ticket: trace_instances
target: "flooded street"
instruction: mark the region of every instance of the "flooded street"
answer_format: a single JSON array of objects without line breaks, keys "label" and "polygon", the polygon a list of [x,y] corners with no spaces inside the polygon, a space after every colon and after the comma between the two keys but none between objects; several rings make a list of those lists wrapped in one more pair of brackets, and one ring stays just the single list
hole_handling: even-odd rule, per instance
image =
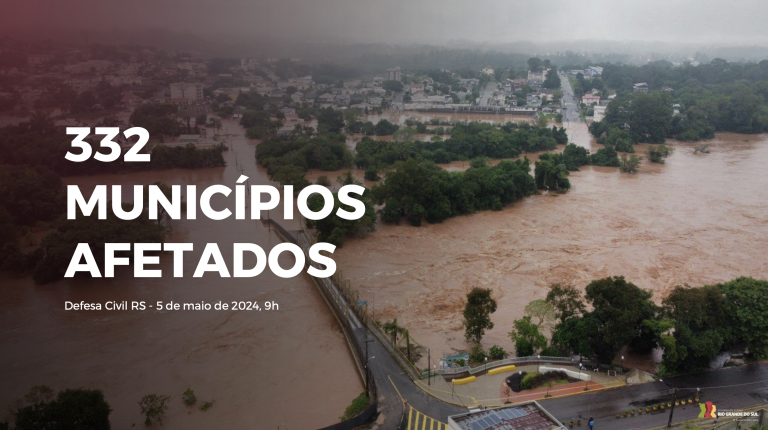
[{"label": "flooded street", "polygon": [[[485,348],[498,344],[510,352],[515,350],[507,335],[529,301],[544,298],[549,284],[562,283],[584,288],[591,280],[620,274],[639,286],[654,291],[654,299],[659,302],[673,286],[684,284],[695,286],[729,280],[739,276],[768,277],[768,187],[764,167],[768,162],[768,135],[719,134],[710,144],[711,154],[693,155],[694,144],[667,142],[677,149],[664,165],[643,161],[638,174],[623,174],[616,168],[586,166],[570,175],[572,187],[569,193],[532,196],[498,212],[485,212],[449,219],[445,223],[418,227],[379,224],[378,230],[366,238],[345,241],[344,247],[335,253],[339,266],[372,305],[377,321],[397,319],[419,343],[432,349],[432,357],[468,347],[463,337],[462,312],[466,293],[473,287],[491,288],[499,306],[492,318],[496,326],[482,339]],[[599,147],[592,141],[583,123],[570,123],[568,132],[571,140],[594,151]],[[637,152],[644,156],[647,145],[637,145]]]},{"label": "flooded street", "polygon": [[[362,385],[343,337],[333,317],[309,278],[303,274],[291,279],[280,279],[267,270],[256,278],[221,278],[210,273],[203,278],[191,278],[205,243],[217,242],[227,263],[231,264],[233,242],[255,242],[268,251],[281,240],[258,221],[213,220],[200,219],[173,221],[174,235],[168,242],[191,242],[196,249],[184,257],[184,278],[172,278],[173,260],[170,255],[161,256],[162,279],[134,278],[130,270],[118,270],[116,278],[67,280],[36,287],[30,278],[12,279],[3,276],[0,300],[0,381],[1,422],[7,418],[6,407],[36,385],[47,385],[56,390],[80,387],[103,390],[112,410],[112,429],[123,429],[144,426],[137,401],[146,394],[164,394],[172,396],[164,428],[175,429],[247,428],[252,429],[313,429],[337,422],[345,407],[362,391]],[[64,183],[80,185],[84,194],[98,184],[131,186],[161,181],[167,184],[198,184],[198,189],[213,184],[233,185],[241,172],[250,177],[250,184],[269,184],[266,174],[255,166],[253,145],[248,143],[236,123],[227,121],[224,127],[240,135],[228,138],[233,150],[224,153],[227,168],[166,171],[64,178]],[[279,311],[63,311],[64,300],[94,302],[129,300],[185,302],[251,300],[278,302]],[[182,404],[181,393],[192,387],[200,402],[212,400],[215,405],[206,412]],[[284,255],[283,268],[293,264],[292,259]],[[297,221],[282,223],[289,228],[297,228]],[[224,200],[214,201],[214,207],[225,205]],[[280,215],[283,209],[272,211],[272,216]]]}]

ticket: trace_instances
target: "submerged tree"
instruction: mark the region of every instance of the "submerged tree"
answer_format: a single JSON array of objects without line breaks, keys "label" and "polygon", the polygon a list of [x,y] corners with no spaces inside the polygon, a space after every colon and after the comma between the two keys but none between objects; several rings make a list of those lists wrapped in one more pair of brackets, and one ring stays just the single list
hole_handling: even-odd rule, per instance
[{"label": "submerged tree", "polygon": [[153,419],[161,425],[162,425],[166,410],[168,409],[168,403],[172,397],[165,395],[150,394],[144,396],[138,403],[141,409],[141,413],[145,416],[145,425],[150,427]]},{"label": "submerged tree", "polygon": [[486,330],[492,329],[494,325],[490,318],[491,314],[496,311],[497,307],[496,301],[491,296],[492,290],[475,287],[467,294],[467,302],[463,313],[465,330],[465,339],[477,342],[481,340],[484,335]]}]

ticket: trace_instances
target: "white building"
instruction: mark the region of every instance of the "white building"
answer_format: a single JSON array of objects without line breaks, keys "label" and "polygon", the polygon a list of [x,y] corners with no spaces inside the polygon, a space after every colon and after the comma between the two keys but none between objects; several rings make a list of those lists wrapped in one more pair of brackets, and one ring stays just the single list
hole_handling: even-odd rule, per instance
[{"label": "white building", "polygon": [[396,67],[392,69],[388,69],[388,80],[392,80],[401,81],[402,78],[401,71],[400,67]]},{"label": "white building", "polygon": [[600,121],[605,117],[605,113],[607,106],[594,106],[593,111],[594,109],[593,120],[594,121]]},{"label": "white building", "polygon": [[195,83],[179,82],[170,84],[171,96],[171,101],[174,103],[184,104],[197,103],[203,101],[203,87],[202,83]]},{"label": "white building", "polygon": [[596,76],[601,76],[603,72],[603,68],[598,66],[591,66],[586,68],[585,70],[585,74],[593,77]]},{"label": "white building", "polygon": [[490,76],[494,75],[495,72],[493,68],[489,67],[485,67],[482,69],[482,73],[483,73]]}]

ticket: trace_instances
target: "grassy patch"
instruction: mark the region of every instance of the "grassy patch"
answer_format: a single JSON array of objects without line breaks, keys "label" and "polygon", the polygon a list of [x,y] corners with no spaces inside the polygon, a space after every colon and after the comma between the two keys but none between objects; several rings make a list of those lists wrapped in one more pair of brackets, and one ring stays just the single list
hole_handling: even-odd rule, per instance
[{"label": "grassy patch", "polygon": [[345,410],[344,414],[338,419],[343,422],[347,420],[356,416],[360,413],[368,406],[369,402],[369,398],[366,393],[362,393],[352,401],[352,402]]}]

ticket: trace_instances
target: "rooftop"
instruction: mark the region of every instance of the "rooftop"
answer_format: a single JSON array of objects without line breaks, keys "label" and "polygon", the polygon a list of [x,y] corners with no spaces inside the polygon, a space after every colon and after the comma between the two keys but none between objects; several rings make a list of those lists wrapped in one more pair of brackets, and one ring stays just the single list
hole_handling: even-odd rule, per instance
[{"label": "rooftop", "polygon": [[528,403],[486,410],[451,416],[448,421],[451,429],[458,430],[515,430],[519,429],[532,430],[540,430],[561,429],[565,427],[535,401]]}]

